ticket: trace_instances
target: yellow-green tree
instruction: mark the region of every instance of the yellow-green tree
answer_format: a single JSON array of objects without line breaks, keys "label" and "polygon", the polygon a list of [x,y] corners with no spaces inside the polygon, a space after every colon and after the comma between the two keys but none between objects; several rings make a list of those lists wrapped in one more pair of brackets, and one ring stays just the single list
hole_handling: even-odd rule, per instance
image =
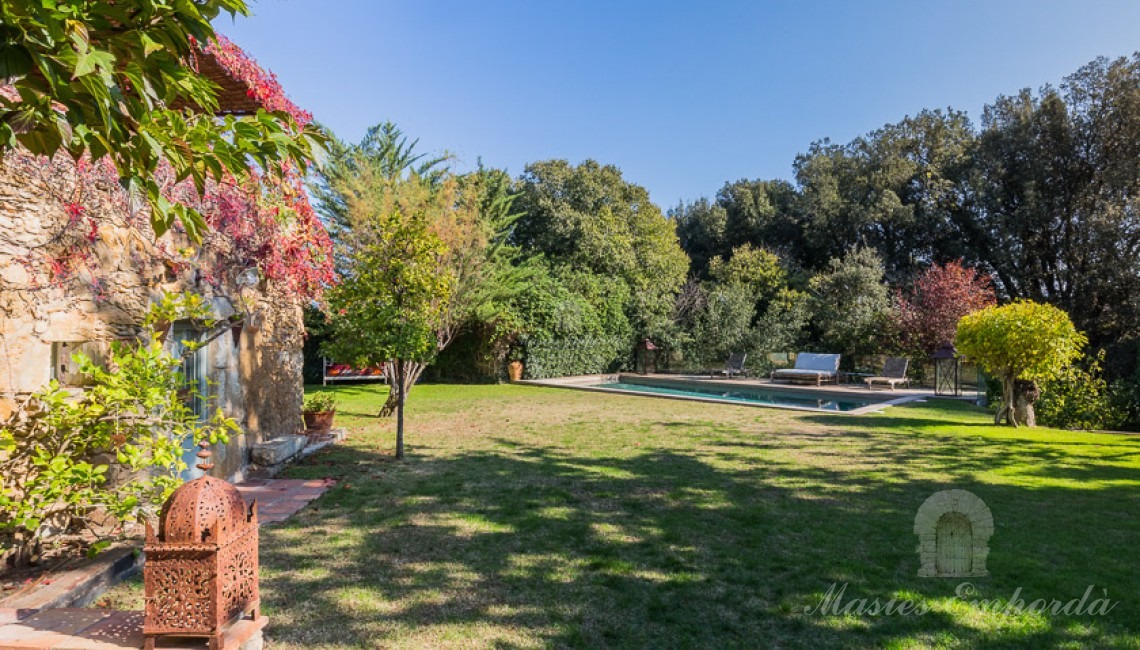
[{"label": "yellow-green tree", "polygon": [[753,295],[755,301],[766,302],[773,297],[788,284],[788,274],[777,255],[767,249],[754,247],[749,243],[733,249],[731,257],[726,260],[721,256],[716,256],[709,261],[708,272],[713,279],[722,284],[737,284],[747,287]]},{"label": "yellow-green tree", "polygon": [[397,209],[389,212],[374,212],[370,218],[359,218],[354,224],[352,244],[344,246],[348,264],[339,283],[326,294],[331,314],[330,325],[331,336],[324,349],[335,358],[362,367],[386,364],[397,417],[396,458],[404,457],[404,407],[407,394],[427,362],[438,352],[436,334],[452,293],[455,276],[442,269],[441,261],[447,252],[446,246],[432,230],[424,213],[405,214]]},{"label": "yellow-green tree", "polygon": [[1077,331],[1067,313],[1051,305],[1024,300],[1001,306],[992,306],[964,316],[958,323],[956,345],[959,351],[980,365],[990,374],[1002,380],[1003,390],[1002,404],[995,416],[995,424],[1005,420],[1012,426],[1020,425],[1035,426],[1036,420],[1033,405],[1040,393],[1037,382],[1054,379],[1079,356],[1087,341],[1085,335]]},{"label": "yellow-green tree", "polygon": [[[430,316],[435,343],[431,354],[398,359],[377,357],[378,350],[369,355],[374,366],[387,362],[388,375],[402,377],[402,389],[394,390],[379,415],[387,417],[397,410],[397,399],[409,392],[430,361],[450,344],[461,329],[475,322],[492,323],[502,316],[502,309],[513,294],[524,289],[528,271],[510,265],[511,248],[503,246],[514,218],[507,174],[483,168],[462,176],[454,174],[447,166],[451,159],[421,155],[394,124],[386,123],[371,127],[359,144],[347,144],[333,137],[330,141],[333,156],[321,169],[311,186],[320,211],[331,224],[340,273],[349,279],[374,262],[366,255],[404,255],[410,251],[361,253],[387,237],[413,226],[422,229],[423,242],[436,247],[435,253],[418,261],[431,277],[447,283],[447,297]],[[357,352],[330,353],[333,357],[345,362],[363,361]],[[400,215],[398,225],[393,215]]]}]

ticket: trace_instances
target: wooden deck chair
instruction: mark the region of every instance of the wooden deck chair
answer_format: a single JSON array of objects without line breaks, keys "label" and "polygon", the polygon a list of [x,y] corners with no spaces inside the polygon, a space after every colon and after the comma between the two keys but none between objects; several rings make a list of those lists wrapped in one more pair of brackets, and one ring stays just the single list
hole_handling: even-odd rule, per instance
[{"label": "wooden deck chair", "polygon": [[730,378],[736,376],[747,377],[747,370],[744,365],[747,358],[747,353],[731,353],[725,364],[725,368],[717,374]]},{"label": "wooden deck chair", "polygon": [[864,380],[867,385],[868,389],[873,389],[876,383],[887,384],[892,391],[897,384],[905,384],[909,389],[909,378],[906,376],[909,363],[909,359],[896,357],[888,357],[884,364],[881,376],[868,377]]}]

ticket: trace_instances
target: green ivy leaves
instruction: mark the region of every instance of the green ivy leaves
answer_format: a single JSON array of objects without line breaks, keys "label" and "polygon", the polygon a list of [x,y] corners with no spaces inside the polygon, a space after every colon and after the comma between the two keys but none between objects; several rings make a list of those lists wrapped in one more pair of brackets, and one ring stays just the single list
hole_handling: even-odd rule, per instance
[{"label": "green ivy leaves", "polygon": [[179,222],[196,241],[206,228],[203,216],[187,206],[165,198],[153,179],[160,160],[170,162],[178,180],[191,178],[200,193],[208,179],[250,178],[251,167],[274,174],[284,165],[304,166],[320,149],[325,139],[313,125],[300,125],[289,113],[260,111],[253,116],[217,118],[217,87],[187,64],[190,55],[216,38],[210,21],[221,13],[248,15],[245,0],[99,0],[81,3],[35,2],[0,0],[0,83],[11,86],[15,93],[0,93],[0,152],[20,146],[35,154],[50,156],[65,151],[77,160],[86,155],[95,160],[110,159],[124,187],[151,205],[153,229],[160,235]]},{"label": "green ivy leaves", "polygon": [[[240,427],[218,409],[208,422],[201,422],[188,404],[197,396],[180,371],[182,361],[164,348],[157,326],[161,323],[187,318],[204,319],[208,310],[200,296],[167,296],[152,308],[146,319],[147,334],[140,343],[113,343],[105,365],[81,354],[74,357],[90,383],[79,396],[53,382],[23,403],[17,412],[0,426],[0,548],[28,546],[52,532],[54,526],[83,519],[96,507],[123,521],[154,513],[181,481],[180,475],[186,468],[182,455],[186,441],[226,442]],[[110,455],[129,478],[113,483],[107,480],[111,468]]]}]

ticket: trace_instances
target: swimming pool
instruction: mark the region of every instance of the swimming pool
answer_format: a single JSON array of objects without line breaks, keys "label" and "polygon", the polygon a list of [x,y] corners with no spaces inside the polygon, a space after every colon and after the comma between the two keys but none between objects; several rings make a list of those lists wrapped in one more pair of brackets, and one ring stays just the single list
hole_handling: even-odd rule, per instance
[{"label": "swimming pool", "polygon": [[915,400],[918,396],[886,393],[872,394],[838,388],[808,389],[777,385],[770,386],[684,376],[673,377],[615,374],[571,377],[541,380],[526,380],[528,384],[606,393],[764,407],[856,415],[878,411],[883,407]]},{"label": "swimming pool", "polygon": [[867,400],[850,397],[791,390],[772,390],[748,387],[731,388],[718,384],[700,385],[695,383],[688,383],[672,386],[644,383],[632,383],[623,376],[622,381],[595,384],[593,387],[616,391],[668,396],[710,398],[735,402],[826,411],[847,412],[853,411],[881,403],[884,400]]}]

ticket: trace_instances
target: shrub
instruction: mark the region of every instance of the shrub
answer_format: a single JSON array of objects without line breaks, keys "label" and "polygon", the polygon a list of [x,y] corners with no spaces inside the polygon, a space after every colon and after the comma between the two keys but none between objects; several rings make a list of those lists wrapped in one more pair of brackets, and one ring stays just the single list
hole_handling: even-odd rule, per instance
[{"label": "shrub", "polygon": [[630,341],[623,337],[582,337],[584,338],[547,340],[527,340],[523,343],[525,374],[526,379],[537,379],[608,372],[616,371],[622,367],[630,347]]},{"label": "shrub", "polygon": [[317,392],[306,397],[303,404],[303,412],[324,412],[335,411],[339,403],[338,397],[331,392]]},{"label": "shrub", "polygon": [[1140,431],[1140,377],[1115,381],[1108,388],[1108,402],[1112,410],[1116,415],[1117,426],[1122,429],[1132,431]]},{"label": "shrub", "polygon": [[113,342],[106,369],[80,354],[74,358],[90,382],[81,394],[73,395],[55,382],[24,400],[8,419],[0,424],[0,550],[11,565],[31,562],[45,541],[55,534],[86,524],[95,512],[107,513],[120,522],[153,517],[170,493],[181,483],[183,445],[186,440],[228,441],[228,435],[239,427],[218,410],[208,424],[201,423],[189,405],[200,398],[180,371],[181,361],[165,349],[155,323],[168,319],[163,310],[176,303],[185,315],[201,316],[205,309],[200,299],[167,298],[145,320],[148,334],[142,342]]},{"label": "shrub", "polygon": [[1069,366],[1052,379],[1041,383],[1042,395],[1035,405],[1036,414],[1041,424],[1058,428],[1088,430],[1116,429],[1123,423],[1118,410],[1114,408],[1108,387],[1101,374],[1101,365],[1104,359],[1103,349],[1097,356],[1089,359],[1084,369],[1078,365]]}]

